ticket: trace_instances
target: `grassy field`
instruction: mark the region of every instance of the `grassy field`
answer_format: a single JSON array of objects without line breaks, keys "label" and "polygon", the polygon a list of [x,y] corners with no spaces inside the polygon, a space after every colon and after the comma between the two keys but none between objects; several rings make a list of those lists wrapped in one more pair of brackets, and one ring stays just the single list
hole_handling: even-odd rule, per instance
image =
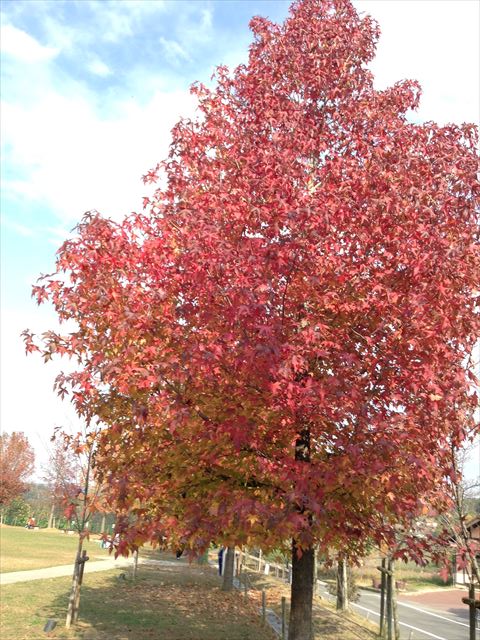
[{"label": "grassy field", "polygon": [[[67,535],[58,530],[46,529],[36,531],[18,527],[5,526],[0,527],[0,573],[43,568],[58,565],[73,564],[75,557],[78,541],[78,535]],[[108,551],[102,549],[99,543],[95,541],[99,535],[92,535],[91,541],[85,541],[85,547],[90,557],[108,557]]]},{"label": "grassy field", "polygon": [[[288,586],[272,577],[266,577],[261,574],[250,574],[251,587],[247,602],[238,591],[226,595],[220,589],[220,581],[214,569],[208,566],[188,563],[186,558],[176,561],[171,553],[146,548],[139,553],[142,559],[167,560],[167,564],[140,565],[137,579],[134,583],[126,570],[126,579],[120,579],[121,569],[89,574],[87,565],[83,584],[79,623],[76,628],[68,631],[63,627],[71,581],[70,577],[11,584],[2,587],[2,613],[0,632],[1,640],[29,640],[46,637],[43,628],[48,618],[57,620],[58,624],[48,637],[70,640],[273,640],[277,636],[268,628],[262,628],[259,614],[261,603],[261,589],[267,589],[267,607],[279,613],[282,595],[289,596]],[[29,531],[19,528],[3,527],[1,531],[2,543],[1,549],[4,571],[34,568],[71,563],[76,547],[76,538],[52,531]],[[354,616],[342,620],[326,602],[317,601],[315,605],[315,638],[325,640],[371,640],[377,636]],[[87,544],[89,555],[108,556],[95,542]]]},{"label": "grassy field", "polygon": [[119,570],[84,575],[79,623],[75,630],[66,631],[63,626],[70,583],[69,577],[9,585],[2,588],[2,603],[3,613],[0,631],[1,640],[28,640],[44,637],[43,628],[48,617],[58,620],[58,625],[48,637],[65,639],[98,640],[274,640],[273,632],[261,627],[257,608],[254,600],[244,603],[238,593],[226,594],[219,590],[220,581],[211,567],[192,565],[183,560],[171,566],[140,566],[137,581],[119,579]]}]

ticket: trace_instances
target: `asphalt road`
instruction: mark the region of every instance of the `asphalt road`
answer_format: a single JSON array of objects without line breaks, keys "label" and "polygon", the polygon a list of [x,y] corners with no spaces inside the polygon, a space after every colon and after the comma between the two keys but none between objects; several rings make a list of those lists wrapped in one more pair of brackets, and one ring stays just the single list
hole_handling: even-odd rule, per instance
[{"label": "asphalt road", "polygon": [[[468,608],[459,601],[458,607],[449,607],[444,609],[408,601],[406,597],[399,597],[398,602],[398,609],[401,640],[468,640],[469,636],[468,615]],[[378,593],[360,589],[360,600],[352,605],[355,612],[368,618],[372,621],[379,622],[380,597]],[[480,629],[477,629],[477,636],[480,640]],[[327,592],[322,591],[322,597]]]}]

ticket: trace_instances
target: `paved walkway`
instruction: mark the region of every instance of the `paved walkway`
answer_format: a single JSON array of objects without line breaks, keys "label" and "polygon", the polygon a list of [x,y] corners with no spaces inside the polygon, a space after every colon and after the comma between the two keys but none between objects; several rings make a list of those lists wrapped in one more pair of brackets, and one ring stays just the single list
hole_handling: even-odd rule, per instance
[{"label": "paved walkway", "polygon": [[[0,574],[0,586],[27,581],[61,577],[73,575],[73,564],[56,566],[33,570],[20,571]],[[102,571],[117,568],[123,568],[132,564],[132,558],[119,558],[116,560],[111,558],[95,561],[88,561],[86,565],[86,573]]]}]

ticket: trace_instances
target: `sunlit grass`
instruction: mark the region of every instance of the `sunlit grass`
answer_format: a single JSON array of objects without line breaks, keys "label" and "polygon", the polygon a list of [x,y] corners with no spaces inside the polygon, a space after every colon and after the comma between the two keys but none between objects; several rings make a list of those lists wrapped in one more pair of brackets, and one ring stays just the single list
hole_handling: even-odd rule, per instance
[{"label": "sunlit grass", "polygon": [[[0,573],[28,570],[74,563],[78,542],[78,536],[65,534],[58,530],[28,530],[21,527],[1,526],[0,531]],[[90,541],[86,540],[84,547],[91,558],[98,557],[108,557],[108,551],[101,548],[100,544],[96,541],[100,536],[92,535]]]}]

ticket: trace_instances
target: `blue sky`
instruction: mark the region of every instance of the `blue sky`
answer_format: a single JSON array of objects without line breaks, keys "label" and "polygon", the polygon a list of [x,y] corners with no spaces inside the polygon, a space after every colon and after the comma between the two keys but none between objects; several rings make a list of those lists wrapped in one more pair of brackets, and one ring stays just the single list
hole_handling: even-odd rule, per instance
[{"label": "blue sky", "polygon": [[[287,14],[289,2],[270,0],[213,1],[133,0],[3,0],[1,17],[2,147],[1,251],[2,361],[2,429],[25,431],[35,446],[40,464],[46,457],[46,447],[52,428],[62,423],[73,428],[76,420],[69,406],[57,400],[50,387],[60,366],[44,367],[36,356],[25,358],[19,334],[24,327],[39,331],[55,326],[55,317],[49,308],[37,308],[30,298],[30,286],[40,273],[53,271],[55,251],[84,212],[94,208],[116,219],[141,206],[141,197],[148,193],[140,177],[167,154],[171,128],[181,115],[193,115],[194,106],[187,87],[196,80],[208,82],[216,64],[234,66],[246,60],[250,35],[247,24],[253,15],[264,15],[278,22]],[[373,68],[379,88],[404,78],[417,78],[423,86],[423,99],[416,119],[447,123],[479,120],[479,3],[474,0],[356,0],[355,6],[377,18],[383,31]],[[473,462],[471,474],[478,468]]]}]

